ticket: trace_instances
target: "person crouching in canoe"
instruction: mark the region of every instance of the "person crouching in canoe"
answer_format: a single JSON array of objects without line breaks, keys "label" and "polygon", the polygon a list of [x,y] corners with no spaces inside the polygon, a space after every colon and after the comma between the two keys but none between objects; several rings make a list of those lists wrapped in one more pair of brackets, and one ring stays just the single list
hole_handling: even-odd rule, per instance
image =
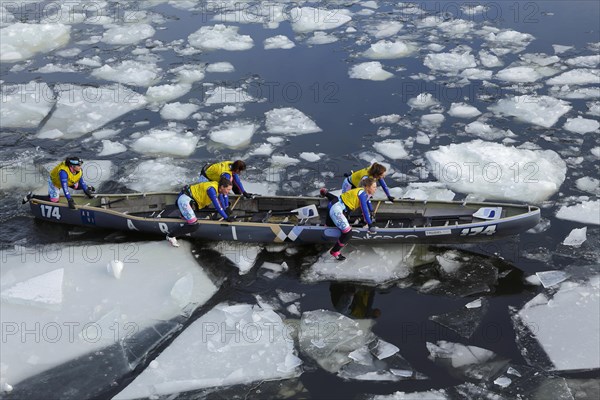
[{"label": "person crouching in canoe", "polygon": [[372,178],[377,181],[384,191],[389,201],[394,201],[395,197],[391,196],[389,189],[386,184],[384,178],[387,170],[385,166],[384,166],[376,162],[369,167],[357,171],[350,174],[344,174],[345,178],[342,184],[342,193],[343,193],[361,186],[361,181],[366,178]]},{"label": "person crouching in canoe", "polygon": [[181,213],[187,224],[175,230],[165,237],[173,247],[179,247],[176,237],[194,232],[198,229],[197,218],[193,208],[202,209],[212,203],[212,204],[221,217],[229,222],[233,221],[233,217],[228,216],[225,210],[229,205],[228,195],[232,188],[232,183],[229,179],[221,178],[219,182],[212,181],[208,182],[198,183],[184,187],[177,200],[177,205]]},{"label": "person crouching in canoe", "polygon": [[348,244],[352,236],[352,227],[348,221],[347,216],[350,212],[360,208],[362,212],[363,218],[368,225],[370,233],[376,233],[376,228],[371,217],[372,207],[370,198],[375,192],[377,188],[375,179],[368,177],[361,181],[362,187],[349,190],[338,197],[327,192],[325,188],[321,188],[321,195],[328,198],[330,202],[328,207],[329,211],[326,222],[326,226],[335,226],[342,232],[336,243],[330,251],[331,256],[337,260],[342,261],[346,259],[341,253],[342,248]]},{"label": "person crouching in canoe", "polygon": [[199,182],[214,181],[219,181],[223,176],[232,182],[234,194],[242,195],[246,198],[252,198],[253,194],[245,191],[240,178],[240,173],[246,170],[246,163],[240,159],[235,161],[227,161],[211,164],[206,164],[202,169],[198,180]]},{"label": "person crouching in canoe", "polygon": [[87,185],[83,178],[83,172],[82,168],[83,160],[78,157],[68,157],[51,170],[48,182],[48,188],[49,198],[51,202],[58,202],[61,188],[68,202],[69,208],[76,209],[75,202],[71,196],[69,189],[82,190],[88,198],[94,198],[95,187]]}]

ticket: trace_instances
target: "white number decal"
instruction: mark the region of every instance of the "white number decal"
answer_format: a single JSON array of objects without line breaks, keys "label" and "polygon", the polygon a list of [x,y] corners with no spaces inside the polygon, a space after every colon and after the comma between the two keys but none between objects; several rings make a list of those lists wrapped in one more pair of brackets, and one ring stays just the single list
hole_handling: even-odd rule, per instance
[{"label": "white number decal", "polygon": [[496,225],[491,225],[486,227],[482,227],[466,228],[461,230],[461,236],[472,236],[480,234],[482,234],[490,236],[496,233]]},{"label": "white number decal", "polygon": [[41,205],[40,208],[42,216],[42,217],[49,218],[56,218],[54,219],[61,220],[60,209],[61,208],[52,206],[45,205]]}]

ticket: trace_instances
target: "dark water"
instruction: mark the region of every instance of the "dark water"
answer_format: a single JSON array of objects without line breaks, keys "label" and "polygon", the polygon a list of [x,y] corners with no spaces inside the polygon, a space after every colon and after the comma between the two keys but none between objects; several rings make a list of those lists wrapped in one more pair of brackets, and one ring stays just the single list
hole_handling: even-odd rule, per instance
[{"label": "dark water", "polygon": [[[482,347],[495,352],[516,365],[527,365],[517,345],[508,307],[519,308],[542,289],[524,284],[523,278],[536,272],[599,263],[592,243],[598,243],[598,228],[588,228],[588,243],[578,252],[569,252],[559,245],[569,232],[581,224],[554,218],[559,202],[569,196],[585,195],[574,187],[574,180],[582,176],[598,177],[598,160],[589,157],[590,149],[600,144],[598,134],[577,135],[561,130],[563,119],[548,131],[509,119],[493,120],[493,126],[519,133],[516,145],[528,141],[560,153],[563,158],[587,155],[581,164],[569,166],[567,177],[559,192],[543,205],[543,218],[551,222],[548,229],[540,233],[526,233],[513,240],[470,246],[458,250],[472,258],[467,269],[474,273],[460,281],[445,281],[442,291],[425,294],[418,290],[426,280],[440,277],[434,265],[427,265],[405,280],[377,287],[329,282],[304,284],[300,277],[323,248],[308,247],[293,255],[263,252],[258,261],[286,262],[291,268],[275,279],[268,279],[256,268],[241,278],[231,265],[215,273],[227,282],[213,300],[194,315],[195,319],[220,300],[255,302],[253,294],[272,295],[276,289],[304,294],[300,310],[335,309],[336,293],[364,291],[371,295],[370,311],[379,310],[373,333],[400,348],[400,354],[417,370],[430,378],[422,381],[380,382],[346,381],[321,369],[305,357],[304,372],[298,379],[182,394],[178,398],[273,398],[289,392],[296,398],[363,398],[368,394],[390,394],[396,391],[417,391],[452,387],[466,382],[429,360],[425,343],[443,340]],[[476,81],[458,88],[447,87],[453,78],[441,76],[433,82],[408,78],[415,73],[431,73],[422,63],[428,41],[410,22],[414,17],[392,2],[382,2],[374,17],[353,16],[359,34],[342,34],[344,27],[335,31],[341,40],[333,44],[310,47],[298,40],[295,49],[263,51],[262,40],[280,33],[294,39],[290,25],[284,21],[277,30],[267,30],[256,24],[240,24],[240,34],[250,35],[256,44],[251,50],[239,52],[216,51],[181,57],[170,50],[158,53],[162,59],[158,64],[164,71],[182,64],[204,64],[229,60],[237,70],[230,74],[210,74],[189,93],[175,101],[201,103],[205,94],[204,81],[246,88],[250,94],[267,101],[246,104],[243,113],[234,118],[263,121],[265,112],[280,106],[299,108],[323,129],[323,133],[291,137],[276,152],[295,156],[304,150],[325,153],[322,161],[310,165],[312,180],[296,174],[299,167],[290,167],[285,171],[289,181],[281,185],[277,194],[301,194],[315,190],[315,181],[322,178],[329,187],[339,187],[341,172],[363,165],[358,154],[371,149],[371,144],[380,140],[370,118],[395,113],[412,122],[418,121],[422,113],[411,111],[406,101],[422,92],[432,93],[447,109],[452,102],[465,101],[483,111],[493,100],[517,93],[510,87],[489,88]],[[593,1],[489,2],[489,14],[472,17],[460,14],[460,2],[419,2],[414,4],[432,15],[441,11],[486,25],[533,34],[535,39],[524,52],[553,54],[552,43],[575,47],[560,58],[593,54],[586,45],[600,40],[600,3]],[[369,46],[354,43],[363,34],[361,27],[384,18],[406,22],[401,34],[416,34],[412,40],[422,46],[417,54],[405,58],[381,61],[396,77],[383,83],[350,79],[346,71],[356,62],[369,61],[356,56]],[[4,167],[16,158],[38,165],[63,158],[66,153],[77,152],[87,159],[98,159],[99,142],[88,142],[89,134],[74,140],[40,140],[33,137],[35,130],[2,129],[0,154]],[[67,228],[34,221],[18,203],[21,193],[3,190],[0,194],[0,242],[5,250],[15,244],[46,245],[73,240]],[[117,387],[102,379],[81,382],[80,363],[31,379],[7,398],[38,398],[50,388],[68,396],[63,387],[98,387],[87,394],[100,399],[117,393],[143,369],[145,363],[126,376],[114,375]],[[10,71],[13,64],[0,64],[1,84],[25,83],[34,80],[48,83],[105,84],[86,73],[62,73],[40,74],[33,71],[49,62],[64,61],[50,53],[33,58],[23,71]],[[167,18],[153,38],[166,43],[185,38],[206,23],[206,11],[187,12],[164,4],[149,10]],[[453,331],[431,321],[429,317],[450,312],[483,295],[489,308],[478,328],[467,341]],[[447,118],[427,146],[415,145],[408,159],[390,162],[396,171],[408,172],[417,167],[425,152],[440,146],[474,139],[457,135],[456,119]],[[156,112],[144,109],[127,114],[106,126],[124,128],[115,141],[125,140],[134,132],[167,125]],[[209,147],[201,147],[187,159],[176,159],[175,164],[195,168],[210,160],[242,157],[246,151]],[[84,48],[80,56],[127,59],[133,45],[119,49],[100,43]],[[108,158],[123,172],[140,160],[152,158],[129,151]],[[447,50],[464,43],[479,50],[481,38],[443,38]],[[74,40],[103,33],[101,27],[74,25]],[[249,178],[270,166],[261,157],[248,158]],[[107,232],[90,232],[76,238],[93,242],[116,239]],[[413,138],[418,129],[393,126],[391,138]],[[573,107],[569,117],[587,112],[587,100],[569,100]],[[599,381],[598,371],[563,374],[559,376]],[[269,134],[263,128],[254,135],[251,143],[264,143]],[[215,263],[219,256],[204,249],[201,263]],[[501,57],[506,67],[519,58],[516,53]],[[176,333],[147,359],[152,359],[175,337]],[[336,2],[337,6],[357,10],[350,2]],[[126,190],[121,185],[112,185],[100,190]],[[131,125],[144,119],[151,123],[141,128]],[[182,121],[191,131],[196,128],[195,121]],[[389,186],[403,186],[406,182],[388,180]],[[210,123],[216,125],[232,117],[219,117]],[[429,253],[442,253],[445,248],[428,248]],[[86,374],[93,374],[97,365],[91,362]],[[136,10],[136,3],[123,3],[125,8]],[[321,177],[321,172],[332,172],[334,177]],[[534,91],[545,95],[547,85]],[[180,321],[179,331],[191,322]],[[537,260],[525,256],[537,253]],[[128,240],[148,239],[124,237]],[[23,18],[35,18],[26,13]]]}]

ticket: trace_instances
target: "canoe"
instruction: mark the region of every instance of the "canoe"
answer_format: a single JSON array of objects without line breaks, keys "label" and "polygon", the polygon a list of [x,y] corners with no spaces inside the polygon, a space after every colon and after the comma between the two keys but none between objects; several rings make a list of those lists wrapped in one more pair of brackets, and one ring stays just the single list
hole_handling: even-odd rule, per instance
[{"label": "canoe", "polygon": [[[377,243],[428,243],[447,244],[486,241],[515,236],[537,225],[540,220],[540,208],[532,205],[480,202],[450,202],[403,199],[392,202],[374,200],[377,233],[369,233],[359,215],[353,213],[348,218],[353,227],[353,240]],[[230,200],[235,221],[229,222],[218,219],[214,209],[197,210],[199,229],[189,236],[200,239],[263,243],[326,243],[335,241],[340,233],[337,228],[325,226],[328,201],[324,198],[310,197],[263,196],[249,199],[232,195]],[[110,229],[131,232],[140,232],[164,236],[185,223],[176,205],[177,193],[136,193],[132,194],[101,194],[92,199],[79,195],[73,196],[78,209],[70,209],[63,196],[58,203],[49,202],[47,196],[30,195],[24,200],[29,201],[31,213],[37,218],[46,221],[83,227]]]}]

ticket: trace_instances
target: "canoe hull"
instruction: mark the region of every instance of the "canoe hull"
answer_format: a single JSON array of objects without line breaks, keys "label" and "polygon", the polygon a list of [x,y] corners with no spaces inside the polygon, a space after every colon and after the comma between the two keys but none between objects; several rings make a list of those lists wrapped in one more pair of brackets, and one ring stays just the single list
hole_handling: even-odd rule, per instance
[{"label": "canoe hull", "polygon": [[[517,235],[537,225],[540,219],[540,208],[530,207],[528,212],[508,218],[445,226],[401,227],[390,228],[380,227],[376,233],[369,233],[367,229],[357,226],[353,228],[353,240],[377,243],[432,243],[445,244],[490,241]],[[334,242],[340,234],[339,229],[320,225],[296,225],[284,223],[244,222],[229,222],[204,219],[198,219],[199,228],[189,236],[197,239],[257,243],[296,243],[301,244]],[[93,228],[102,228],[134,233],[145,233],[165,236],[186,222],[173,218],[152,218],[135,216],[100,207],[80,206],[75,211],[63,203],[53,203],[33,197],[30,202],[31,213],[38,219],[58,223]]]}]

